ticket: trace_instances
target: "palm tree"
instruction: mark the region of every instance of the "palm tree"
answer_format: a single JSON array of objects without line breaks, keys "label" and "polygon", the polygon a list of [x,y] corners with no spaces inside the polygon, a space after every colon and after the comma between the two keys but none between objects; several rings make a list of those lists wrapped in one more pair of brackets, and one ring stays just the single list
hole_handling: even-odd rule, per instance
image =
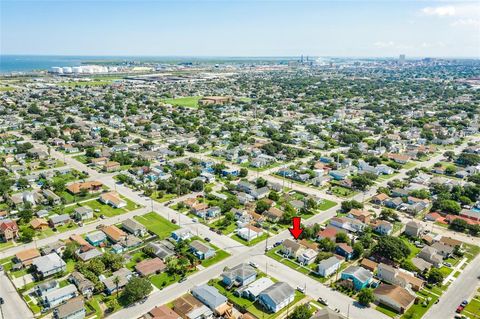
[{"label": "palm tree", "polygon": [[116,291],[117,297],[118,299],[119,292],[119,288],[120,278],[117,276],[116,275],[113,279],[113,283],[114,283],[116,287]]}]

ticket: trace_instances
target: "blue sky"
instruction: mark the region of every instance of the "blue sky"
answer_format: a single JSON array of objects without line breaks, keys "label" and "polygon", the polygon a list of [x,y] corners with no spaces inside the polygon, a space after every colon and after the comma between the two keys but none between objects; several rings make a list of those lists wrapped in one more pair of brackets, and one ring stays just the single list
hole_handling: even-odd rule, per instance
[{"label": "blue sky", "polygon": [[209,56],[292,56],[302,54],[320,56],[397,56],[402,52],[410,56],[431,56],[480,57],[480,6],[479,2],[389,1],[314,1],[229,1],[225,0],[209,1],[161,1],[116,1],[74,0],[44,1],[0,0],[0,54],[110,55]]}]

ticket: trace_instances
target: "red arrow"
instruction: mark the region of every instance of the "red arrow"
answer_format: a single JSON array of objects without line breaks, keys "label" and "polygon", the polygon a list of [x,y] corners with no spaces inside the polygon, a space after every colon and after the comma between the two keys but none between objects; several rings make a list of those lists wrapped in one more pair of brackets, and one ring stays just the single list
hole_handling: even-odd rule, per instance
[{"label": "red arrow", "polygon": [[293,217],[292,220],[293,227],[291,228],[289,228],[289,230],[292,236],[296,239],[300,236],[304,229],[300,228],[301,222],[301,217]]}]

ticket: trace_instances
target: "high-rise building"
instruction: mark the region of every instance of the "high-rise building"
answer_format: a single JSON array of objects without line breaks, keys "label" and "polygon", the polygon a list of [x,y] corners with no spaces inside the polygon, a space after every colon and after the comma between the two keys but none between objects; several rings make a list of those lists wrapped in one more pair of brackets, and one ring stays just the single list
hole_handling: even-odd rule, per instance
[{"label": "high-rise building", "polygon": [[399,64],[404,64],[405,62],[405,54],[400,54],[399,57]]}]

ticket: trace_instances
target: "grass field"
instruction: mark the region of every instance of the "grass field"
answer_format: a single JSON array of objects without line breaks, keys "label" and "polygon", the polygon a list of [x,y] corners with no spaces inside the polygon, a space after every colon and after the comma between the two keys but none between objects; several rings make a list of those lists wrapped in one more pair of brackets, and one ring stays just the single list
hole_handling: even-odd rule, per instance
[{"label": "grass field", "polygon": [[318,209],[324,211],[329,209],[333,207],[338,204],[336,202],[325,199],[323,199],[321,203],[318,205]]},{"label": "grass field", "polygon": [[159,238],[163,239],[169,236],[172,231],[179,229],[179,227],[154,212],[151,212],[144,215],[134,217],[137,221],[144,225],[148,230],[156,234]]},{"label": "grass field", "polygon": [[342,197],[346,198],[354,196],[356,193],[356,192],[350,189],[340,186],[334,186],[331,188],[331,192],[336,195]]},{"label": "grass field", "polygon": [[263,235],[254,239],[249,242],[248,242],[240,237],[236,234],[231,237],[231,238],[244,245],[249,246],[253,246],[262,241],[268,238],[268,234],[266,233],[263,234]]},{"label": "grass field", "polygon": [[198,106],[198,101],[203,97],[199,96],[191,96],[189,97],[183,97],[175,98],[163,99],[162,101],[165,103],[170,104],[176,106],[182,106],[192,108],[197,108]]}]

